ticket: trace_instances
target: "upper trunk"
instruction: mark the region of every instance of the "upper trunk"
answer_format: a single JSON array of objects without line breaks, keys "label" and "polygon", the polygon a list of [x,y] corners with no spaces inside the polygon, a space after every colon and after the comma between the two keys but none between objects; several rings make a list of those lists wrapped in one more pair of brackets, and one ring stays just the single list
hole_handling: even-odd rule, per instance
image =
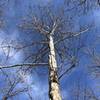
[{"label": "upper trunk", "polygon": [[53,37],[52,32],[49,37],[50,41],[49,39],[49,47],[50,51],[49,58],[49,96],[50,100],[62,100],[61,97],[60,92],[58,79],[57,72],[57,64],[55,55],[55,51]]}]

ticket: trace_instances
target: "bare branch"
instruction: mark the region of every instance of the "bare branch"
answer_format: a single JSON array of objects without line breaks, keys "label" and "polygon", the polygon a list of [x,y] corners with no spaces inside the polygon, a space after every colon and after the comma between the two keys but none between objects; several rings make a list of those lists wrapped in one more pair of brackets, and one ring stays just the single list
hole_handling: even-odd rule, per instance
[{"label": "bare branch", "polygon": [[70,68],[66,69],[66,71],[65,71],[60,75],[58,79],[60,80],[60,79],[70,71],[76,67],[75,63],[74,65],[73,63]]},{"label": "bare branch", "polygon": [[47,66],[49,64],[47,63],[28,63],[24,64],[20,64],[12,65],[4,66],[0,66],[0,69],[4,69],[5,67],[5,69],[9,68],[13,68],[25,66],[31,66],[29,67],[38,66]]},{"label": "bare branch", "polygon": [[75,32],[71,32],[61,33],[64,34],[71,34],[69,35],[68,35],[62,38],[55,42],[55,44],[56,44],[66,39],[72,38],[80,35],[88,31],[90,29],[86,29],[86,30],[80,32],[74,33]]}]

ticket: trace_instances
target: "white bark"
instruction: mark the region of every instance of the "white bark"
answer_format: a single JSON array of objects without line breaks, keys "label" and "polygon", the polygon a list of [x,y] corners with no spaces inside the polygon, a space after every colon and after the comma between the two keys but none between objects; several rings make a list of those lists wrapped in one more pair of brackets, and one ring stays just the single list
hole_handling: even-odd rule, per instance
[{"label": "white bark", "polygon": [[62,100],[61,97],[60,92],[58,79],[57,72],[57,64],[55,55],[55,51],[53,38],[52,33],[51,33],[49,37],[50,40],[49,41],[50,54],[49,55],[49,94],[50,100]]}]

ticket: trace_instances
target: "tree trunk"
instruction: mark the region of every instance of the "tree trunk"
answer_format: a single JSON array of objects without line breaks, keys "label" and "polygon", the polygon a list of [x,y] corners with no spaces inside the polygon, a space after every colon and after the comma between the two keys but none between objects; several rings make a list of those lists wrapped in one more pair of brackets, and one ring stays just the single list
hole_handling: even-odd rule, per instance
[{"label": "tree trunk", "polygon": [[49,96],[50,100],[62,100],[60,92],[58,79],[57,72],[57,64],[55,55],[55,51],[53,37],[52,32],[49,37],[49,47],[50,51],[49,58]]}]

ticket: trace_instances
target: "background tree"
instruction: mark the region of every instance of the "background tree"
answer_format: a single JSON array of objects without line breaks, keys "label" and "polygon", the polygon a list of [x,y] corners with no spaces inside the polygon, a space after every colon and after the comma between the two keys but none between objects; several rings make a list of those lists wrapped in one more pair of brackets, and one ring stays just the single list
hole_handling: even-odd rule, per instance
[{"label": "background tree", "polygon": [[73,100],[99,100],[98,96],[95,94],[91,87],[89,87],[88,83],[85,82],[85,83],[80,80],[82,79],[78,78],[74,83],[74,88],[73,86],[71,90],[70,88],[70,92],[72,92],[71,95],[73,96],[71,96]]}]

